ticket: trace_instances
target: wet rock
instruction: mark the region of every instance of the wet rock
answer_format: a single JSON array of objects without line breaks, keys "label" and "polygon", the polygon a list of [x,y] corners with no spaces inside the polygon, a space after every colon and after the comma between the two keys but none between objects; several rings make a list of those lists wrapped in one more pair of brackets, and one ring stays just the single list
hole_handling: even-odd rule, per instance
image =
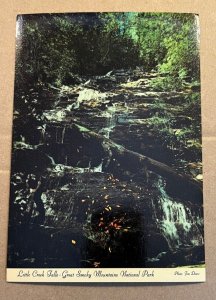
[{"label": "wet rock", "polygon": [[39,173],[43,172],[46,168],[52,164],[51,160],[50,159],[45,153],[40,151],[41,150],[33,149],[15,149],[13,153],[12,160],[12,168],[13,172],[18,172],[35,173]]},{"label": "wet rock", "polygon": [[[121,160],[116,153],[112,161],[100,142],[86,133],[86,127],[127,148],[164,162],[176,161],[173,150],[168,149],[158,133],[148,126],[149,118],[162,111],[156,105],[158,99],[164,99],[164,110],[179,116],[175,125],[184,121],[184,126],[189,125],[189,120],[182,114],[180,105],[185,95],[181,93],[171,93],[154,91],[149,89],[149,80],[159,74],[144,72],[141,67],[134,70],[113,70],[106,75],[85,77],[80,78],[71,76],[65,79],[64,85],[59,89],[53,89],[53,98],[49,94],[48,90],[41,99],[49,98],[48,103],[32,94],[23,100],[23,112],[16,111],[16,128],[12,167],[11,207],[17,218],[13,220],[9,238],[10,244],[9,265],[15,267],[142,267],[173,267],[177,265],[194,264],[203,262],[202,233],[202,214],[196,206],[192,207],[190,199],[192,192],[170,184],[157,187],[158,175],[141,168],[137,160],[129,159],[127,155]],[[43,175],[43,192],[40,197],[45,209],[45,221],[35,223],[35,215],[27,210],[31,193],[27,181],[29,174],[36,176],[37,182]],[[188,235],[185,239],[181,216],[187,216],[189,212],[193,213],[192,217],[195,224],[201,224],[188,229]],[[170,197],[176,193],[176,187],[188,205],[177,205],[183,200]],[[169,236],[171,226],[177,231],[177,235]],[[33,118],[25,121],[26,112],[32,114]],[[191,245],[194,238],[199,246]],[[34,212],[40,216],[35,204]],[[79,131],[74,124],[81,125]],[[120,164],[128,166],[125,170]]]},{"label": "wet rock", "polygon": [[153,231],[151,235],[150,233],[147,237],[147,244],[146,251],[147,257],[157,257],[160,253],[165,252],[165,253],[169,251],[170,251],[170,247],[168,243],[166,238],[160,233],[154,233]]}]

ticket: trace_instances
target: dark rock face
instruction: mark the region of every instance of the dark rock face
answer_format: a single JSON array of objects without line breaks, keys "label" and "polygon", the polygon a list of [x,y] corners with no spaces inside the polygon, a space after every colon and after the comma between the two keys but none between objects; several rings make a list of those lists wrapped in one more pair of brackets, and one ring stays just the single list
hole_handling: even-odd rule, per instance
[{"label": "dark rock face", "polygon": [[[176,163],[175,151],[166,148],[152,129],[147,124],[154,111],[151,107],[155,98],[166,96],[170,106],[171,100],[166,93],[150,91],[149,81],[154,74],[147,74],[138,69],[133,71],[118,70],[106,75],[83,79],[69,78],[66,83],[72,86],[63,86],[58,95],[51,96],[46,90],[46,96],[56,101],[50,101],[45,105],[40,104],[39,100],[32,104],[30,95],[24,109],[16,103],[19,111],[15,119],[11,185],[8,267],[171,267],[203,263],[203,223],[202,208],[198,207],[190,202],[190,191],[183,191],[188,197],[188,203],[181,202],[181,194],[169,193],[169,185],[164,178],[146,170],[140,169],[136,162],[124,160],[122,164],[130,166],[129,170],[123,170],[117,161],[110,159],[101,142],[87,135],[85,127],[129,149],[170,164]],[[79,129],[72,124],[80,124]],[[175,106],[177,101],[178,94],[175,98]],[[26,112],[29,118],[25,118]],[[47,100],[42,98],[41,102]]]},{"label": "dark rock face", "polygon": [[27,172],[28,175],[29,171],[31,173],[39,173],[46,169],[51,163],[50,159],[46,156],[46,154],[39,150],[35,149],[16,149],[15,151],[14,149],[13,160],[13,171],[16,172]]}]

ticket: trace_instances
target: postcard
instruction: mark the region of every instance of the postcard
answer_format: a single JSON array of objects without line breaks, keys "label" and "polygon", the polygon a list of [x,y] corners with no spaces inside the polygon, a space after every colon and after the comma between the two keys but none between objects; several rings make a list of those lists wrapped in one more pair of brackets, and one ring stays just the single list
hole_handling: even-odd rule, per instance
[{"label": "postcard", "polygon": [[202,173],[200,65],[199,52],[200,42],[199,15],[189,13],[173,13],[115,12],[109,13],[86,13],[34,14],[18,15],[16,25],[16,50],[10,197],[8,240],[7,281],[14,282],[205,282],[204,232]]}]

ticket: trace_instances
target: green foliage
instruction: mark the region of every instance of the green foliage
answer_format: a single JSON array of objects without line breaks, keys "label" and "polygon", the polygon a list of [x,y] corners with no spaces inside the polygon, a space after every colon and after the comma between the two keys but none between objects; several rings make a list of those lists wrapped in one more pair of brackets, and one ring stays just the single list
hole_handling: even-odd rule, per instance
[{"label": "green foliage", "polygon": [[177,30],[174,35],[164,38],[164,44],[166,48],[167,52],[166,56],[163,61],[163,63],[159,65],[159,69],[163,74],[168,72],[176,77],[178,77],[181,79],[185,79],[187,75],[193,78],[198,78],[199,72],[199,62],[198,55],[197,38],[195,30],[194,32],[195,27],[194,20],[189,19],[189,20],[183,22],[181,28],[177,28]]},{"label": "green foliage", "polygon": [[152,79],[150,83],[150,86],[153,90],[158,91],[177,91],[182,90],[184,83],[184,81],[179,77],[175,78],[177,77],[166,75],[168,76],[161,77],[157,77]]},{"label": "green foliage", "polygon": [[194,80],[199,78],[199,54],[197,30],[197,17],[191,14],[172,14],[138,13],[132,15],[130,29],[128,30],[131,37],[137,45],[139,49],[140,60],[143,64],[145,69],[149,70],[156,67],[160,73],[166,75],[166,78],[161,78],[152,83],[156,87],[160,90],[172,88],[178,91],[184,85],[184,81],[190,78]]},{"label": "green foliage", "polygon": [[166,27],[163,18],[163,14],[147,13],[136,13],[131,16],[131,27],[130,25],[127,31],[136,44],[139,50],[139,55],[140,61],[144,66],[145,70],[149,70],[155,67],[162,61],[165,56],[165,48],[163,44],[163,37],[162,33],[166,31]]},{"label": "green foliage", "polygon": [[23,78],[22,82],[28,83],[29,82],[48,82],[64,78],[71,70],[71,68],[77,67],[77,60],[75,56],[75,50],[71,44],[71,40],[69,40],[69,29],[73,34],[77,31],[73,31],[71,24],[66,20],[68,19],[62,20],[61,18],[52,16],[37,16],[31,15],[23,18],[22,23],[22,34],[20,42],[20,52],[18,52],[17,65],[18,79]]},{"label": "green foliage", "polygon": [[200,159],[201,151],[201,143],[200,138],[201,134],[200,119],[200,93],[196,93],[189,93],[175,101],[175,109],[173,109],[173,105],[170,106],[165,100],[161,99],[155,99],[151,107],[152,115],[148,122],[149,129],[159,138],[164,145],[176,154],[177,151],[180,160],[182,154],[184,157],[186,152],[191,154],[189,155],[195,159]]},{"label": "green foliage", "polygon": [[18,54],[16,64],[17,84],[25,84],[29,82],[51,82],[59,85],[64,84],[74,84],[74,74],[86,75],[95,74],[104,74],[113,69],[134,67],[142,64],[145,70],[157,69],[161,74],[165,73],[166,78],[159,78],[152,82],[153,86],[161,90],[168,88],[177,90],[181,88],[185,80],[190,78],[199,79],[199,66],[196,27],[196,18],[191,14],[125,13],[93,13],[91,14],[64,14],[24,15],[17,18],[22,27],[22,36],[17,41]]}]

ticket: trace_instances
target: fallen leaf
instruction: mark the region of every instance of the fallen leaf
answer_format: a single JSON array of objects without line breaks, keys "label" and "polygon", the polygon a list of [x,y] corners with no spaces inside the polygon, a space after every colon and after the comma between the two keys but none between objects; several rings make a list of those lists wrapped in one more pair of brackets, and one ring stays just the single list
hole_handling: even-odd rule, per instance
[{"label": "fallen leaf", "polygon": [[94,262],[93,264],[95,268],[100,266],[100,262]]}]

